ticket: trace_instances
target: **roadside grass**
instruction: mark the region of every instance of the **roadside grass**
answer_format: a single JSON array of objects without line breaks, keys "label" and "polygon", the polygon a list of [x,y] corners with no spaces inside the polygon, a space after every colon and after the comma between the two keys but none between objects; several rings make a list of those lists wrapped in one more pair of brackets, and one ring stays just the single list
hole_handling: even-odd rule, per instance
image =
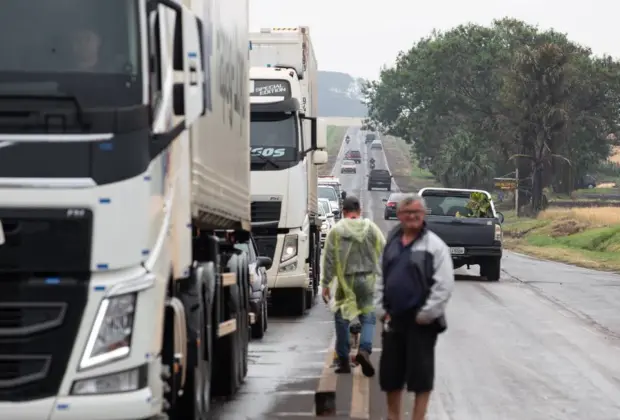
[{"label": "roadside grass", "polygon": [[331,175],[339,151],[344,137],[347,131],[347,126],[337,126],[331,125],[327,127],[327,145],[328,161],[326,164],[319,167],[319,176],[327,176]]},{"label": "roadside grass", "polygon": [[517,218],[510,214],[506,214],[504,225],[505,247],[541,258],[564,262],[595,269],[610,271],[620,271],[620,210],[616,207],[599,207],[595,208],[549,209],[540,213],[537,218]]},{"label": "roadside grass", "polygon": [[[430,172],[420,167],[415,157],[411,152],[411,146],[401,139],[390,136],[384,136],[382,139],[384,150],[390,169],[395,177],[398,177],[395,182],[404,190],[414,190],[434,186],[439,186],[439,184]],[[400,185],[404,183],[407,185]]]}]

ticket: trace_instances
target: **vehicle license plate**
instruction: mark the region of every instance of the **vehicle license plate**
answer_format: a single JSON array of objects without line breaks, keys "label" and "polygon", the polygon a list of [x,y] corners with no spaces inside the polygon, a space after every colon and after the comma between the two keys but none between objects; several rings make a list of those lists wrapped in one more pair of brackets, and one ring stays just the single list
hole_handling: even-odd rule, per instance
[{"label": "vehicle license plate", "polygon": [[463,247],[451,247],[450,250],[451,250],[451,254],[456,255],[463,255],[465,252],[465,248]]}]

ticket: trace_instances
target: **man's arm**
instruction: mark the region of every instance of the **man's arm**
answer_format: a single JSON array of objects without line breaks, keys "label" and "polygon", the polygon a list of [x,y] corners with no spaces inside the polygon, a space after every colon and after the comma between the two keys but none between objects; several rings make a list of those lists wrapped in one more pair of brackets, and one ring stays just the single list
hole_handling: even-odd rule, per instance
[{"label": "man's arm", "polygon": [[326,238],[323,250],[322,272],[321,283],[322,288],[329,288],[331,284],[333,279],[336,275],[335,268],[335,257],[334,252],[337,252],[334,245],[335,236],[336,234],[334,229],[331,229],[328,234]]},{"label": "man's arm", "polygon": [[433,256],[433,278],[434,282],[429,296],[425,304],[420,313],[424,317],[430,319],[436,319],[445,313],[447,303],[451,296],[454,286],[454,272],[452,258],[448,247],[442,242],[440,246],[437,246]]}]

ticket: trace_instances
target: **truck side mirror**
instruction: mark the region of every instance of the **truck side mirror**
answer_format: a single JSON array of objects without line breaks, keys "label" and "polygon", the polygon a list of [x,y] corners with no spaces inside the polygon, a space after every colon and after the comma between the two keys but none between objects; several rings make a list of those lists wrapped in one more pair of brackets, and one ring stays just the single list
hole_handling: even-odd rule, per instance
[{"label": "truck side mirror", "polygon": [[257,263],[256,263],[258,268],[264,267],[267,271],[268,270],[272,267],[273,262],[271,258],[262,256],[257,257]]},{"label": "truck side mirror", "polygon": [[[177,125],[168,131],[153,134],[150,147],[150,155],[151,159],[156,157],[174,141],[184,130],[195,122],[205,112],[204,89],[204,60],[202,56],[203,34],[201,23],[186,7],[172,0],[148,0],[149,23],[153,14],[153,23],[157,18],[159,6],[163,6],[176,14],[173,45],[173,69],[184,73],[183,82],[173,84],[173,108],[175,116],[184,117]],[[153,45],[152,48],[159,49],[161,45]]]},{"label": "truck side mirror", "polygon": [[185,118],[186,127],[192,125],[204,112],[205,105],[204,96],[204,73],[203,68],[204,60],[202,56],[203,35],[200,22],[187,8],[182,7],[181,20],[182,24],[175,27],[174,50],[174,57],[178,60],[180,56],[182,60],[182,68],[178,69],[183,71],[183,83],[175,83],[173,93],[174,114]]},{"label": "truck side mirror", "polygon": [[328,155],[327,151],[323,150],[315,150],[313,154],[313,161],[314,165],[322,165],[327,163],[328,159]]},{"label": "truck side mirror", "polygon": [[347,195],[346,191],[342,191],[341,193],[341,197],[343,200],[346,199]]},{"label": "truck side mirror", "polygon": [[500,224],[503,224],[505,218],[504,217],[503,213],[499,212],[497,212],[497,217],[499,221]]},{"label": "truck side mirror", "polygon": [[327,125],[325,119],[322,118],[317,120],[316,148],[322,150],[327,149]]}]

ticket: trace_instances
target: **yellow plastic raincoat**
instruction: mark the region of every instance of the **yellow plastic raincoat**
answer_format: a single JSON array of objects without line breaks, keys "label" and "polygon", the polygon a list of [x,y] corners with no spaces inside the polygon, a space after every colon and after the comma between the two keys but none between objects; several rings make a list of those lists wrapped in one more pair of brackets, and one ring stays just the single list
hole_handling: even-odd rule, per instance
[{"label": "yellow plastic raincoat", "polygon": [[322,273],[322,279],[321,284],[323,288],[330,287],[335,280],[336,285],[334,311],[340,310],[344,319],[352,320],[360,314],[366,314],[374,311],[374,297],[376,284],[381,275],[381,256],[385,243],[385,238],[378,226],[368,219],[352,219],[342,218],[332,229],[327,236],[323,250]]}]

